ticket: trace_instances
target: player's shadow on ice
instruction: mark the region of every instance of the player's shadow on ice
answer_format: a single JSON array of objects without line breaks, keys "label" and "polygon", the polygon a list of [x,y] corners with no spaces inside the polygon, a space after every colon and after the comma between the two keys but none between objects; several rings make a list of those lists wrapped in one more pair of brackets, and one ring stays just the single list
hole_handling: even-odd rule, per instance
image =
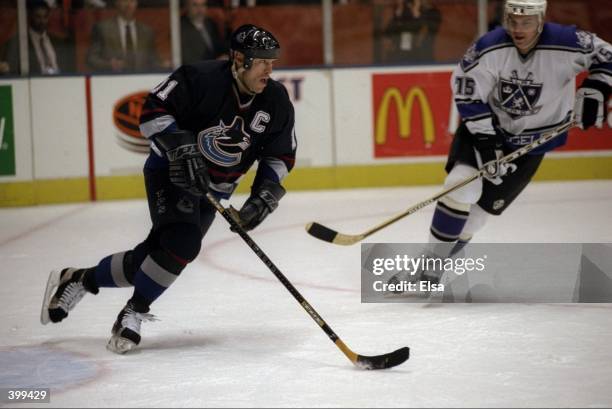
[{"label": "player's shadow on ice", "polygon": [[[189,350],[209,348],[213,345],[219,344],[223,341],[210,336],[206,334],[190,334],[171,332],[159,332],[155,334],[144,334],[142,341],[135,349],[125,354],[125,356],[136,355],[153,351],[170,350]],[[112,352],[107,350],[106,346],[110,337],[110,333],[108,336],[104,335],[96,336],[82,336],[54,337],[53,339],[45,341],[37,345],[44,347],[67,351],[72,351],[83,354],[93,355],[99,358],[102,355],[117,356]]]},{"label": "player's shadow on ice", "polygon": [[151,351],[167,351],[178,350],[185,351],[197,349],[208,348],[222,343],[222,341],[212,336],[204,334],[174,333],[160,333],[143,339],[137,350],[132,351],[131,353],[147,353]]},{"label": "player's shadow on ice", "polygon": [[178,350],[183,351],[204,348],[212,351],[229,350],[236,352],[260,355],[273,354],[285,351],[291,351],[300,340],[299,336],[284,332],[282,329],[265,329],[261,327],[249,327],[245,328],[220,328],[200,329],[196,331],[189,330],[157,332],[156,334],[144,335],[143,340],[139,346],[139,350],[143,353],[151,351],[165,351]]}]

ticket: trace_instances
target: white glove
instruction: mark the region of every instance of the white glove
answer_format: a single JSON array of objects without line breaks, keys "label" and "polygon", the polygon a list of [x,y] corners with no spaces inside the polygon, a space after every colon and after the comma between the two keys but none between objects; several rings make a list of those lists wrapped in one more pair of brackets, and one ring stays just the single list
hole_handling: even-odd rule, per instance
[{"label": "white glove", "polygon": [[582,87],[577,90],[574,110],[576,123],[581,129],[585,130],[594,125],[598,128],[602,128],[604,117],[604,95],[600,90],[588,87]]}]

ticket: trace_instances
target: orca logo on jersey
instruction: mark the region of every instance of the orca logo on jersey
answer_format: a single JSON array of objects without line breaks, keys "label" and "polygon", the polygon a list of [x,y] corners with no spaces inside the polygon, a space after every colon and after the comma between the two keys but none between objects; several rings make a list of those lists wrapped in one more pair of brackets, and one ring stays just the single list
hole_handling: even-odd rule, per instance
[{"label": "orca logo on jersey", "polygon": [[230,167],[240,163],[243,152],[249,148],[251,144],[251,137],[244,129],[244,119],[236,115],[231,125],[226,126],[222,119],[218,126],[210,127],[198,133],[198,142],[200,150],[205,157],[212,162],[218,165],[226,167]]},{"label": "orca logo on jersey", "polygon": [[513,118],[517,118],[522,116],[535,115],[541,110],[542,106],[535,106],[541,95],[543,83],[534,83],[533,77],[533,73],[529,72],[526,78],[522,79],[518,77],[518,73],[515,69],[508,80],[501,76],[498,85],[498,96],[499,100],[495,102],[497,106]]}]

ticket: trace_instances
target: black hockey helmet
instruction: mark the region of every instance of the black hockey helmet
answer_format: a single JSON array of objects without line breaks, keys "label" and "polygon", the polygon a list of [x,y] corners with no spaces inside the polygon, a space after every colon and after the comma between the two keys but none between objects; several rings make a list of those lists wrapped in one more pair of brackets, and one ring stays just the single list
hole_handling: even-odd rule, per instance
[{"label": "black hockey helmet", "polygon": [[231,35],[230,50],[243,53],[246,58],[244,67],[248,70],[254,58],[267,59],[275,59],[279,57],[280,53],[280,45],[276,38],[269,32],[261,28],[251,24],[245,24],[236,29]]}]

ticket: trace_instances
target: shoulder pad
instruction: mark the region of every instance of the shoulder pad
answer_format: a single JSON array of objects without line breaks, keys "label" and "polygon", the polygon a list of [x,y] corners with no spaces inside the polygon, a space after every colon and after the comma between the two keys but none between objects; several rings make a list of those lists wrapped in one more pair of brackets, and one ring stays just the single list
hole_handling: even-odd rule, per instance
[{"label": "shoulder pad", "polygon": [[538,46],[538,48],[553,48],[564,49],[588,53],[593,51],[594,47],[594,37],[592,33],[578,29],[574,26],[563,25],[554,23],[545,23]]},{"label": "shoulder pad", "polygon": [[474,43],[470,46],[462,58],[460,64],[464,72],[467,72],[478,64],[480,58],[485,54],[496,49],[512,46],[512,41],[503,27],[499,27],[482,36]]}]

